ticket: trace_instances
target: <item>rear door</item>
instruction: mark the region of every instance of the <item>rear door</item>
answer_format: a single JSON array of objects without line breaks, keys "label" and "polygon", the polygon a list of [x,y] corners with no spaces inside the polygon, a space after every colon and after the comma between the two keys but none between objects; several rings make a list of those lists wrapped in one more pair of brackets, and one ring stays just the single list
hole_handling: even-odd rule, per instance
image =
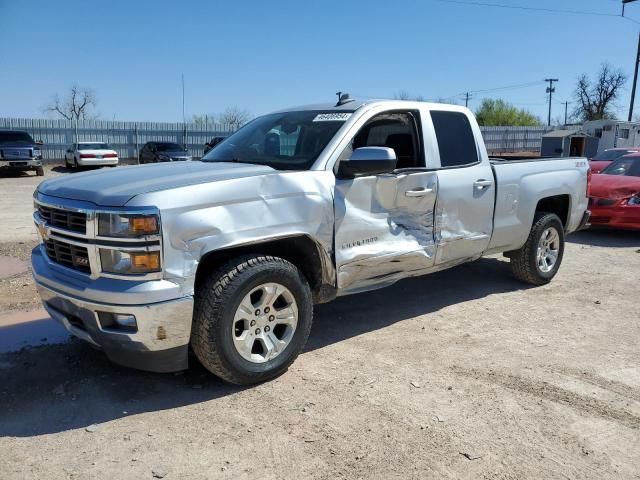
[{"label": "rear door", "polygon": [[494,175],[483,144],[480,131],[475,121],[471,122],[466,113],[461,111],[446,111],[432,110],[430,114],[441,166],[437,169],[438,185],[438,196],[435,219],[436,265],[464,260],[479,256],[488,248],[492,232],[495,195]]},{"label": "rear door", "polygon": [[360,129],[340,158],[347,159],[355,148],[367,146],[383,146],[395,149],[399,167],[395,172],[352,179],[336,179],[334,206],[335,214],[335,250],[338,284],[339,289],[354,291],[367,289],[393,282],[400,278],[423,272],[433,266],[435,250],[433,230],[434,208],[437,192],[437,173],[425,171],[423,146],[420,131],[420,117],[418,111],[394,111],[377,114]]}]

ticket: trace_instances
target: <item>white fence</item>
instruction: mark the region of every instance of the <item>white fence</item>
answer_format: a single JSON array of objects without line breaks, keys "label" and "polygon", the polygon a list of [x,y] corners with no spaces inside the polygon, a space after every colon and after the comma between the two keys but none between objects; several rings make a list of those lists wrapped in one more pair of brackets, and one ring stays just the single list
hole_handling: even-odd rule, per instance
[{"label": "white fence", "polygon": [[542,136],[553,129],[553,127],[504,127],[481,127],[482,134],[487,148],[490,153],[519,152],[539,152],[542,141]]},{"label": "white fence", "polygon": [[[104,141],[117,151],[121,158],[137,158],[139,150],[147,141],[163,141],[174,142],[185,145],[194,157],[202,157],[204,144],[214,136],[226,136],[233,132],[232,126],[215,124],[203,125],[176,123],[106,121],[101,120],[76,122],[61,120],[10,118],[0,118],[0,129],[11,129],[24,130],[30,133],[34,139],[43,141],[43,155],[45,159],[58,160],[64,158],[64,152],[73,142],[76,137],[88,141]],[[512,152],[539,151],[543,134],[551,129],[546,127],[481,127],[488,150],[493,153]]]}]

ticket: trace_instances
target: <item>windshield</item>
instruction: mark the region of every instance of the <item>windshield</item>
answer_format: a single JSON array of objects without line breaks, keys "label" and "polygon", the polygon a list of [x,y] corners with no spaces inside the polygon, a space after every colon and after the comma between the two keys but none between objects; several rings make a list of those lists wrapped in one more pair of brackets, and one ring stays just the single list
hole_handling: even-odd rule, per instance
[{"label": "windshield", "polygon": [[181,145],[174,143],[157,143],[156,146],[158,151],[184,151],[185,149]]},{"label": "windshield", "polygon": [[335,134],[353,112],[310,111],[287,112],[265,115],[254,120],[223,141],[205,155],[201,160],[207,162],[233,162],[266,165],[279,170],[306,170],[310,168]]},{"label": "windshield", "polygon": [[618,175],[640,177],[640,156],[636,157],[627,157],[616,161],[608,166],[600,172],[601,174],[614,175]]},{"label": "windshield", "polygon": [[0,131],[0,145],[15,144],[33,144],[35,143],[30,135],[25,132],[21,132],[3,131],[5,132]]},{"label": "windshield", "polygon": [[631,153],[635,153],[634,151],[622,150],[605,150],[592,158],[592,160],[599,161],[612,161],[617,159],[623,156]]},{"label": "windshield", "polygon": [[105,143],[82,143],[78,144],[78,149],[81,150],[106,150],[110,149],[109,145]]}]

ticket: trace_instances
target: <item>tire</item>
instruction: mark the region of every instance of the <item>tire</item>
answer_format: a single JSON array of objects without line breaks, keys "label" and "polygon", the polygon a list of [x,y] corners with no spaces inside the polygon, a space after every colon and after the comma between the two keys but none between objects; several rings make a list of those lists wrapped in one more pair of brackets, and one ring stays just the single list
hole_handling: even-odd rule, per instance
[{"label": "tire", "polygon": [[[525,244],[518,250],[509,253],[510,262],[513,275],[520,281],[538,286],[549,283],[557,273],[563,258],[565,244],[563,223],[555,213],[538,212],[535,216],[531,231]],[[556,231],[557,239],[548,245],[544,245],[552,239],[547,233]],[[555,261],[550,261],[555,250]],[[543,249],[539,252],[539,247]]]},{"label": "tire", "polygon": [[39,176],[44,176],[44,170],[43,166],[39,166],[35,168],[36,175]]},{"label": "tire", "polygon": [[65,164],[65,169],[69,169],[70,167],[68,160],[65,154],[65,160],[64,158]]},{"label": "tire", "polygon": [[[245,255],[230,260],[210,275],[196,291],[191,341],[195,355],[207,370],[226,381],[235,384],[254,384],[274,378],[285,372],[304,348],[312,325],[313,307],[311,291],[307,280],[295,266],[282,258],[258,255]],[[294,318],[294,314],[283,317],[277,313],[286,311],[298,314],[296,326],[278,324],[280,317],[286,323]],[[268,344],[274,346],[280,344],[277,348],[262,348]],[[279,290],[269,290],[270,286],[283,287]],[[266,344],[265,336],[278,342],[269,340]],[[247,306],[250,302],[249,308],[241,308],[241,304]],[[272,311],[264,305],[271,305]],[[278,296],[277,291],[284,292]]]}]

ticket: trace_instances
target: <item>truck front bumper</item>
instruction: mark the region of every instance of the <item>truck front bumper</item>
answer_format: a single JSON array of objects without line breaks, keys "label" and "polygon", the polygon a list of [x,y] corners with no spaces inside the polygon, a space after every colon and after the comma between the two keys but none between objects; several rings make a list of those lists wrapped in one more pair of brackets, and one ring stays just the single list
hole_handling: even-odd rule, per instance
[{"label": "truck front bumper", "polygon": [[[108,358],[114,362],[124,366],[155,372],[169,372],[183,370],[188,367],[188,353],[194,297],[190,296],[147,304],[129,304],[127,291],[123,289],[119,296],[119,303],[104,303],[81,298],[82,290],[77,290],[78,295],[69,293],[70,288],[77,289],[78,285],[71,282],[62,290],[53,286],[60,287],[60,275],[41,253],[40,248],[36,247],[32,253],[32,266],[37,289],[47,312],[70,333],[104,351]],[[105,314],[117,314],[135,316],[137,331],[131,332],[105,327],[101,321]]]},{"label": "truck front bumper", "polygon": [[2,159],[0,162],[0,168],[2,167],[14,169],[30,169],[42,166],[42,159]]}]

